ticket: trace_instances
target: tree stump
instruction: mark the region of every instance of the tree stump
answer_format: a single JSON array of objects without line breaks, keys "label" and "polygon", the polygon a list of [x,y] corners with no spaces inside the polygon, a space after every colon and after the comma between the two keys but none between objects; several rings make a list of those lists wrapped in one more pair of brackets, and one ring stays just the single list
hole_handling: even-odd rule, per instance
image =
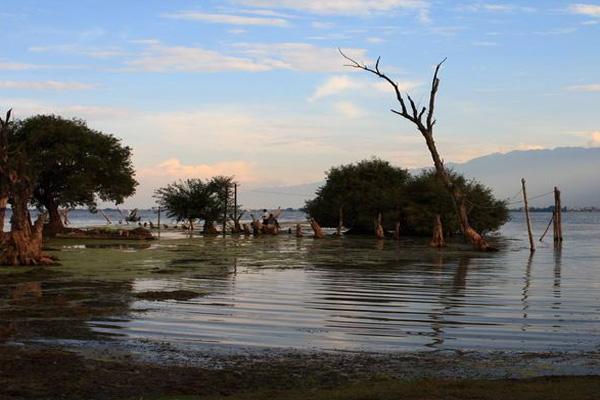
[{"label": "tree stump", "polygon": [[380,213],[375,221],[375,234],[377,238],[377,239],[381,240],[385,238],[385,235],[384,230],[381,223],[381,215]]},{"label": "tree stump", "polygon": [[441,220],[441,216],[439,214],[435,216],[432,241],[430,242],[430,246],[436,248],[441,248],[446,246],[443,234],[443,229]]},{"label": "tree stump", "polygon": [[310,218],[310,222],[311,228],[312,228],[314,233],[314,237],[320,239],[325,237],[325,235],[320,226],[316,221],[314,218]]},{"label": "tree stump", "polygon": [[395,227],[394,234],[393,238],[395,239],[393,240],[400,240],[400,222],[396,222]]}]

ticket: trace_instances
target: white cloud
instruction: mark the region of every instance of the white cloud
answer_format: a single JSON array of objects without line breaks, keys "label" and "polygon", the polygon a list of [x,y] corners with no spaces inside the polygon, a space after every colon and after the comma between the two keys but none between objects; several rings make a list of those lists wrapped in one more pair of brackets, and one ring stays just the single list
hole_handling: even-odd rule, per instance
[{"label": "white cloud", "polygon": [[23,118],[37,114],[58,114],[68,118],[81,118],[87,120],[107,120],[123,118],[130,118],[137,113],[133,110],[123,108],[91,105],[75,104],[66,105],[41,103],[36,100],[21,98],[0,98],[0,103],[8,106],[14,110],[14,114],[16,118]]},{"label": "white cloud", "polygon": [[[394,89],[387,81],[377,80],[359,79],[353,78],[347,75],[337,75],[331,77],[317,88],[309,100],[314,101],[326,97],[337,95],[343,92],[351,90],[374,90],[386,93],[394,93]],[[421,85],[421,82],[412,81],[401,81],[396,82],[401,92],[406,92],[415,88]]]},{"label": "white cloud", "polygon": [[582,92],[600,92],[600,84],[587,84],[583,85],[579,85],[569,86],[567,89],[571,91]]},{"label": "white cloud", "polygon": [[572,4],[569,8],[569,12],[576,14],[585,15],[591,17],[600,17],[600,5],[578,3]]},{"label": "white cloud", "polygon": [[[210,72],[237,71],[258,72],[281,69],[309,72],[332,72],[344,70],[343,61],[337,49],[321,47],[306,43],[274,43],[270,44],[252,43],[236,43],[229,50],[229,54],[197,47],[169,46],[153,43],[148,46],[137,57],[126,62],[127,69],[133,71],[138,70],[156,72]],[[361,59],[366,57],[366,49],[345,49],[348,55]]]},{"label": "white cloud", "polygon": [[288,26],[288,21],[282,18],[264,17],[258,17],[244,16],[232,14],[227,14],[207,13],[192,11],[183,11],[175,13],[163,15],[168,18],[183,20],[208,22],[209,23],[216,23],[236,25],[270,26],[283,27]]},{"label": "white cloud", "polygon": [[36,65],[28,64],[24,63],[8,62],[0,62],[0,70],[7,70],[12,71],[27,70],[36,68]]},{"label": "white cloud", "polygon": [[77,82],[51,81],[0,81],[0,89],[14,89],[37,90],[86,90],[95,88],[96,85],[87,83]]},{"label": "white cloud", "polygon": [[[337,72],[348,68],[343,67],[344,61],[336,48],[319,47],[306,43],[297,43],[276,43],[270,44],[242,43],[235,45],[243,54],[274,69],[286,69],[309,72]],[[357,48],[343,49],[348,56],[358,59],[366,59],[366,49]]]},{"label": "white cloud", "polygon": [[131,60],[126,63],[129,69],[156,72],[207,72],[240,71],[257,72],[270,70],[273,67],[256,62],[246,58],[225,55],[221,53],[196,47],[188,47],[180,46],[170,47],[162,45],[153,45],[148,48],[136,59]]},{"label": "white cloud", "polygon": [[504,3],[495,3],[477,2],[467,5],[463,5],[458,7],[459,11],[482,12],[500,13],[523,12],[534,12],[537,10],[535,8],[528,6],[518,6],[514,4]]},{"label": "white cloud", "polygon": [[343,116],[349,118],[358,118],[364,116],[366,113],[361,109],[357,106],[351,102],[347,101],[340,101],[342,102],[337,102],[333,104],[334,109]]},{"label": "white cloud", "polygon": [[137,174],[140,178],[146,180],[160,178],[166,178],[170,181],[181,179],[196,178],[207,179],[214,176],[221,175],[229,176],[233,175],[241,182],[252,182],[256,181],[257,177],[254,164],[246,161],[239,160],[218,162],[213,164],[185,164],[176,158],[171,158],[160,162],[158,164],[140,169]]},{"label": "white cloud", "polygon": [[429,2],[421,0],[238,0],[238,3],[250,6],[258,7],[279,8],[283,8],[319,14],[361,15],[371,13],[386,12],[401,9],[421,10],[428,9]]}]

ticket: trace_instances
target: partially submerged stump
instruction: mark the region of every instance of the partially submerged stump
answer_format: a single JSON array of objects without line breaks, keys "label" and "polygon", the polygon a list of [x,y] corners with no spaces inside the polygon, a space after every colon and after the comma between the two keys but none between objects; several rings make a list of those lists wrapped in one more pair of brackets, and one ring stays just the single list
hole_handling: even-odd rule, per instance
[{"label": "partially submerged stump", "polygon": [[375,221],[375,234],[378,240],[379,238],[380,240],[385,238],[385,235],[384,230],[381,223],[381,220],[382,218],[380,213]]},{"label": "partially submerged stump", "polygon": [[295,233],[296,237],[298,237],[299,238],[304,236],[301,224],[296,224],[296,228]]},{"label": "partially submerged stump", "polygon": [[441,220],[441,216],[439,214],[435,216],[432,241],[430,242],[430,246],[436,248],[441,248],[446,246],[443,234],[443,229]]},{"label": "partially submerged stump", "polygon": [[393,240],[400,240],[400,222],[396,222],[395,227],[394,234],[393,238],[395,239]]},{"label": "partially submerged stump", "polygon": [[312,228],[314,233],[314,237],[320,239],[325,237],[325,234],[320,226],[316,221],[314,218],[310,218],[310,222],[311,228]]}]

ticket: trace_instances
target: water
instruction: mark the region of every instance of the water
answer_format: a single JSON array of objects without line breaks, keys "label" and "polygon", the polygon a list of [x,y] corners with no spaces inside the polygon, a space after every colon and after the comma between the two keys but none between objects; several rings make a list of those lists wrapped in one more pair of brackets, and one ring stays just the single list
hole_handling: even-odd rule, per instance
[{"label": "water", "polygon": [[[387,241],[382,245],[372,238],[355,238],[317,240],[284,236],[253,239],[195,239],[160,242],[145,249],[126,250],[136,254],[127,265],[147,264],[174,269],[178,272],[134,278],[130,287],[134,291],[187,289],[203,293],[200,297],[187,301],[134,301],[128,315],[95,321],[89,325],[96,331],[119,337],[147,339],[194,346],[269,347],[325,350],[368,351],[410,351],[456,349],[527,351],[591,350],[600,348],[600,213],[565,213],[564,218],[565,242],[561,251],[554,251],[551,236],[538,245],[538,250],[531,258],[521,214],[515,214],[495,242],[500,248],[500,252],[483,254],[456,247],[441,251],[429,249],[425,242],[407,239],[399,243]],[[538,238],[549,220],[550,214],[533,213],[533,226]]]}]

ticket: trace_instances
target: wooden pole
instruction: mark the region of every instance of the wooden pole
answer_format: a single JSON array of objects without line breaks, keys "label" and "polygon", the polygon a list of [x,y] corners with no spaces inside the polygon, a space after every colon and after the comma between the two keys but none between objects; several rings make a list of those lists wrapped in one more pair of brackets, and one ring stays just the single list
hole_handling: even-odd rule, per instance
[{"label": "wooden pole", "polygon": [[557,244],[563,242],[562,231],[562,208],[560,195],[561,195],[560,191],[556,186],[554,189],[555,201],[555,205],[554,210],[556,219],[555,226],[555,235],[554,240]]},{"label": "wooden pole", "polygon": [[222,234],[224,238],[226,233],[227,214],[229,190],[229,186],[227,185],[226,185],[225,189],[224,204],[223,215]]},{"label": "wooden pole", "polygon": [[535,244],[533,238],[529,213],[528,200],[527,201],[526,186],[526,182],[524,178],[523,177],[521,181],[522,183],[522,189],[524,201],[524,207],[526,220],[529,239],[530,245],[530,251],[533,252],[535,251]]},{"label": "wooden pole", "polygon": [[160,239],[161,229],[161,207],[159,206],[157,211],[158,213],[158,220],[157,218],[158,224],[158,236]]},{"label": "wooden pole", "polygon": [[342,232],[343,224],[343,207],[340,206],[339,209],[339,219],[338,223],[337,232],[336,231],[337,236],[341,236]]},{"label": "wooden pole", "polygon": [[236,222],[238,221],[238,217],[237,210],[238,212],[237,195],[237,183],[234,183],[234,221]]}]

